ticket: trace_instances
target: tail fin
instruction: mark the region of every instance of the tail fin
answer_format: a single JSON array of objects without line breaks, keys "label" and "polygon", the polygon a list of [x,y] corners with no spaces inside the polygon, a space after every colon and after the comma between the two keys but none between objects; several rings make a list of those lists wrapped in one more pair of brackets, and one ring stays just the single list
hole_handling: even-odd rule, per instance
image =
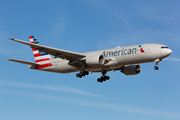
[{"label": "tail fin", "polygon": [[[34,55],[35,61],[35,63],[42,64],[49,63],[49,61],[51,58],[52,57],[48,54],[44,52],[40,52],[40,51],[33,48],[32,49]],[[41,45],[37,39],[36,40],[35,36],[29,36],[30,42],[36,44]]]}]

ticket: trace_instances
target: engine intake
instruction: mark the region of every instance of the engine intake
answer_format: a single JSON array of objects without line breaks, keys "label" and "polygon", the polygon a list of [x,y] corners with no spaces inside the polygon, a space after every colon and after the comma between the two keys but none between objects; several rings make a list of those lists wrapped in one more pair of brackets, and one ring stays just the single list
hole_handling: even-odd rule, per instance
[{"label": "engine intake", "polygon": [[89,66],[100,66],[104,64],[105,63],[105,59],[103,55],[90,55],[92,56],[88,56],[86,59],[86,64]]},{"label": "engine intake", "polygon": [[131,66],[127,66],[123,68],[121,72],[125,74],[126,75],[135,75],[140,73],[141,69],[140,65],[129,65]]}]

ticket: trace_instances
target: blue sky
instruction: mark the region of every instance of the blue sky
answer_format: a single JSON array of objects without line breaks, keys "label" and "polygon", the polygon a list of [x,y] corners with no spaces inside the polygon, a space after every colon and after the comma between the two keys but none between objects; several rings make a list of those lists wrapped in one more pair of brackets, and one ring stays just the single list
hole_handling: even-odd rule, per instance
[{"label": "blue sky", "polygon": [[[180,0],[153,0],[149,1],[139,0],[128,0],[124,1],[114,0],[110,1],[106,0],[53,0],[49,1],[45,0],[33,0],[29,1],[19,0],[0,0],[0,60],[1,66],[0,73],[0,119],[3,120],[37,120],[41,119],[46,120],[93,120],[120,120],[180,120],[180,73],[180,57],[179,53],[180,49],[180,13]],[[159,65],[160,69],[156,72],[153,68],[156,63],[151,63],[141,64],[142,71],[139,75],[133,76],[126,76],[118,71],[108,73],[111,79],[101,84],[95,80],[102,75],[98,73],[91,74],[81,79],[74,77],[76,73],[66,74],[60,74],[31,70],[25,65],[7,61],[5,60],[9,58],[24,60],[34,62],[32,50],[27,46],[7,39],[12,37],[23,40],[28,41],[28,35],[35,35],[38,40],[44,45],[76,52],[85,52],[122,46],[146,43],[157,43],[164,44],[171,48],[173,52],[169,57],[163,60]]]}]

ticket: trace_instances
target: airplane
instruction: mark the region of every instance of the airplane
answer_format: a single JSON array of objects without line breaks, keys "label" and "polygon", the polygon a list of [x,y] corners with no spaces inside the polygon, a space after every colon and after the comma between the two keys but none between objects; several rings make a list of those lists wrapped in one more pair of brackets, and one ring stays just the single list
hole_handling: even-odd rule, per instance
[{"label": "airplane", "polygon": [[96,82],[102,82],[110,79],[111,78],[105,74],[110,71],[115,71],[119,70],[120,71],[126,75],[136,75],[140,73],[141,69],[140,64],[142,63],[155,62],[154,70],[158,70],[160,68],[157,66],[162,60],[163,59],[169,56],[172,52],[173,51],[166,46],[167,45],[155,44],[151,43],[135,45],[122,47],[118,47],[109,49],[95,51],[83,53],[79,53],[60,49],[50,47],[42,45],[40,43],[36,38],[36,37],[32,35],[33,36],[29,36],[30,42],[28,42],[20,40],[13,38],[8,38],[11,40],[27,45],[31,47],[34,55],[35,60],[35,64],[34,62],[30,62],[12,59],[7,59],[7,60],[19,63],[26,64],[27,64],[29,69],[39,70],[43,71],[59,73],[65,73],[78,72],[75,77],[83,78],[81,77],[88,75],[90,71],[91,72],[101,72],[102,76],[96,80],[98,81]]}]

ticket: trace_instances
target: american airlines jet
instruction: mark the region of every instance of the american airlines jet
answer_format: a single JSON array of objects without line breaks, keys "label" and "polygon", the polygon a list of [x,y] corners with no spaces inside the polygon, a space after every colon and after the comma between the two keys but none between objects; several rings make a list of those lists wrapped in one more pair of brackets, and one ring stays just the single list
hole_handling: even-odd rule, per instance
[{"label": "american airlines jet", "polygon": [[[59,49],[54,48],[42,45],[39,42],[34,36],[29,36],[30,42],[28,42],[12,38],[8,38],[11,40],[27,45],[31,47],[34,55],[35,60],[35,64],[34,62],[20,61],[22,60],[7,59],[10,61],[16,62],[29,65],[29,68],[32,69],[46,71],[50,72],[63,73],[80,72],[75,75],[80,78],[89,74],[89,72],[101,72],[102,76],[96,80],[99,82],[102,82],[110,79],[110,77],[105,75],[109,71],[115,71],[119,70],[120,71],[126,75],[135,75],[140,73],[141,69],[139,63],[155,62],[154,70],[158,70],[159,69],[158,64],[160,62],[165,58],[169,56],[172,52],[172,50],[167,47],[167,46],[159,44],[142,44],[130,46],[123,47],[119,47],[115,48],[102,50],[83,53],[72,52],[70,51]],[[55,57],[53,57],[49,56],[51,55]]]}]

